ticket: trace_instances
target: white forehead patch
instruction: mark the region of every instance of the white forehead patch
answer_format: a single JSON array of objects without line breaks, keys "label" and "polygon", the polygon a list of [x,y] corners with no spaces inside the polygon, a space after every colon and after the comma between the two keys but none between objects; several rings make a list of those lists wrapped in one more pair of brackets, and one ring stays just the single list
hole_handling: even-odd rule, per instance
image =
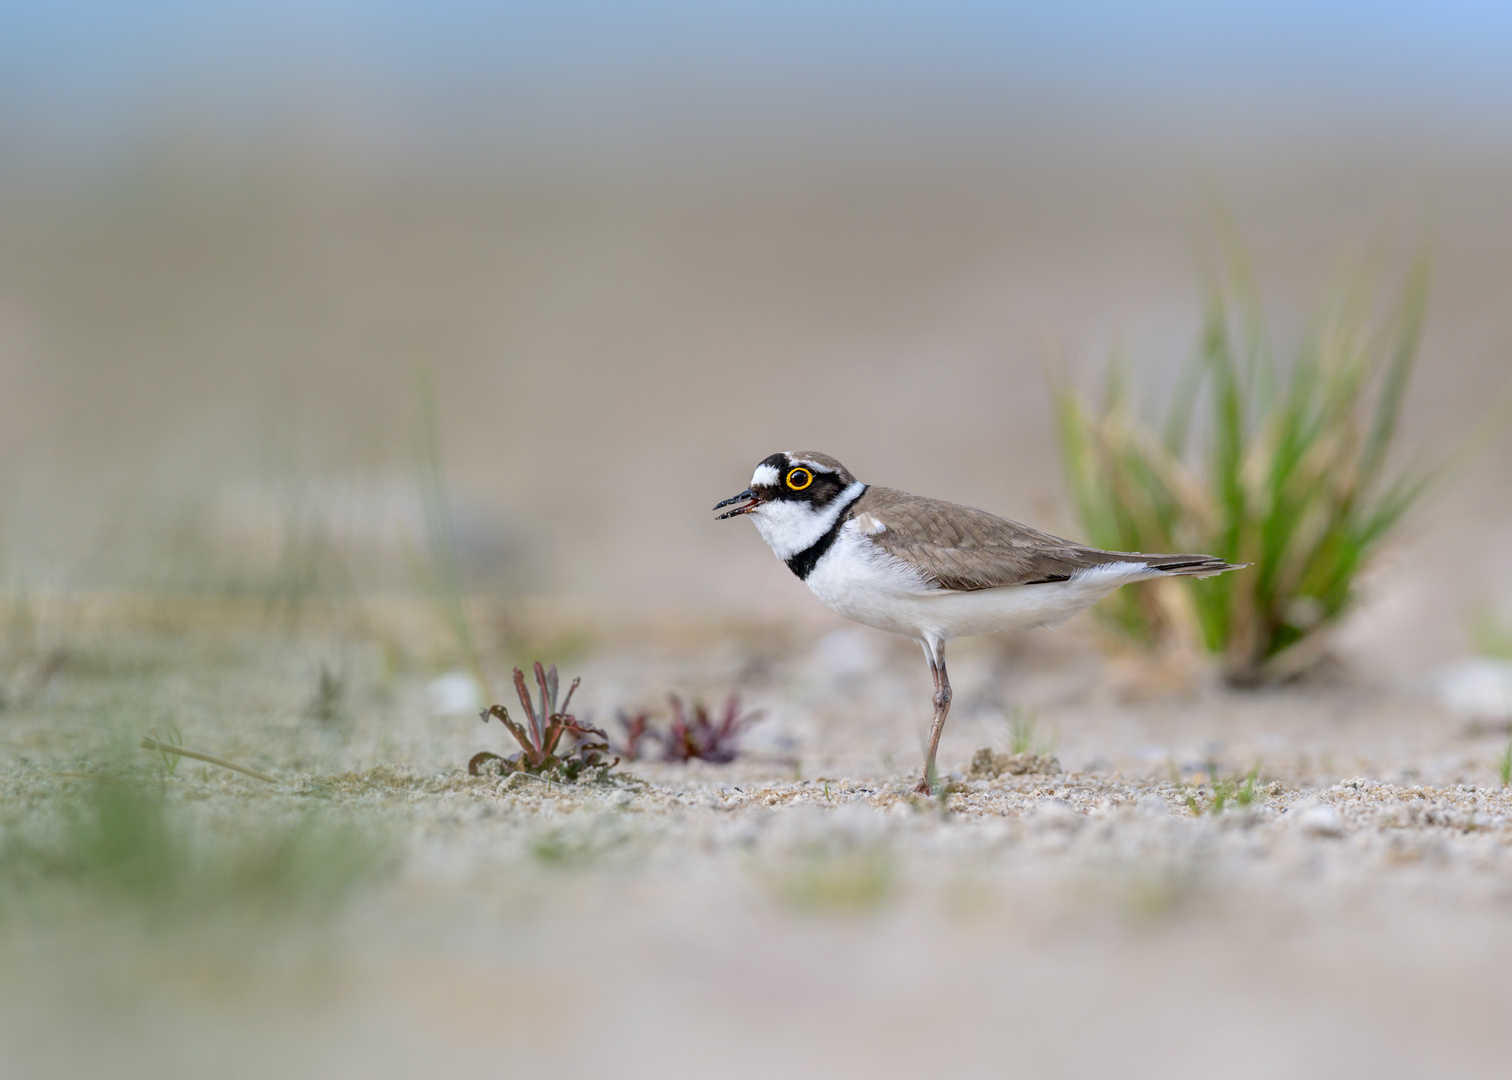
[{"label": "white forehead patch", "polygon": [[768,464],[760,464],[755,471],[750,486],[754,488],[764,486],[777,486],[779,477],[775,467]]}]

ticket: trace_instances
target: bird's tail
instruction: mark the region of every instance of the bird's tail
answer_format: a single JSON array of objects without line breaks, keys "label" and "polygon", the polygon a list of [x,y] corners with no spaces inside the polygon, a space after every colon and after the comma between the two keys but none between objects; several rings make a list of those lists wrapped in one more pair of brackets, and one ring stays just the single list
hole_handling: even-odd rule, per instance
[{"label": "bird's tail", "polygon": [[1216,557],[1193,554],[1141,555],[1132,556],[1143,562],[1152,569],[1175,576],[1207,577],[1246,567],[1248,563],[1233,564]]}]

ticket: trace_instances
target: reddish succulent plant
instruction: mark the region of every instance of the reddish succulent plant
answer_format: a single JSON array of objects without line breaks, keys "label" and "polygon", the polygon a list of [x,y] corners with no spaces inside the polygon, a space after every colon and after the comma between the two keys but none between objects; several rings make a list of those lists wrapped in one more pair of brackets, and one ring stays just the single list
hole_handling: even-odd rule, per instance
[{"label": "reddish succulent plant", "polygon": [[625,733],[623,742],[614,746],[613,751],[627,760],[638,760],[645,751],[644,743],[649,739],[660,739],[660,734],[648,728],[649,713],[644,711],[628,714],[622,710],[617,710],[616,716]]},{"label": "reddish succulent plant", "polygon": [[711,719],[709,711],[703,703],[695,702],[689,717],[680,698],[674,694],[669,696],[672,709],[672,720],[667,733],[657,735],[664,747],[664,761],[685,762],[695,758],[716,763],[726,763],[734,760],[739,754],[738,741],[745,729],[760,719],[760,712],[741,713],[737,696],[732,694],[727,700],[719,720]]},{"label": "reddish succulent plant", "polygon": [[[491,716],[504,724],[522,748],[519,753],[506,757],[489,752],[479,752],[468,763],[469,774],[478,775],[484,762],[494,760],[505,772],[523,771],[537,774],[548,771],[560,773],[570,779],[589,769],[608,771],[619,759],[608,760],[608,736],[603,730],[578,720],[567,711],[572,696],[581,680],[575,677],[562,701],[558,704],[559,680],[555,664],[548,669],[536,661],[534,671],[540,695],[539,707],[532,699],[522,671],[514,668],[514,684],[527,718],[524,724],[513,720],[504,706],[495,704],[480,714],[485,724]],[[577,742],[570,752],[559,753],[561,740],[570,734]]]}]

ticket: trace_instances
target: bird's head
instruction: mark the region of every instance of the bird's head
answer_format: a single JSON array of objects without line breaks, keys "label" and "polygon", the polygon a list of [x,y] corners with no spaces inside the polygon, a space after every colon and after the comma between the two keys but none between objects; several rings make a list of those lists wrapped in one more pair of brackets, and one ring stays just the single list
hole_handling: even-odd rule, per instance
[{"label": "bird's head", "polygon": [[865,488],[840,462],[826,454],[808,451],[772,453],[757,466],[748,489],[717,504],[714,509],[732,508],[719,515],[719,519],[751,514],[759,530],[780,557],[786,558],[805,547],[828,529],[840,511]]},{"label": "bird's head", "polygon": [[[748,514],[761,514],[775,503],[798,504],[814,512],[822,512],[856,480],[841,463],[825,454],[809,451],[775,452],[757,465],[748,489],[716,504],[715,511],[736,503],[741,504],[718,516],[722,519]],[[796,505],[783,509],[800,509]]]}]

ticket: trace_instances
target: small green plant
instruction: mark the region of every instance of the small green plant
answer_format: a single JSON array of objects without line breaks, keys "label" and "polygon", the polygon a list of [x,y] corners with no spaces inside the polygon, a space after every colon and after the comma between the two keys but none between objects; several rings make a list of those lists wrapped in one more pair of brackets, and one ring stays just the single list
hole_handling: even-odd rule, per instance
[{"label": "small green plant", "polygon": [[1039,754],[1048,753],[1051,748],[1051,740],[1039,738],[1037,730],[1038,718],[1035,711],[1016,705],[1011,709],[1008,719],[1009,739],[1009,753],[1014,755],[1023,754]]},{"label": "small green plant", "polygon": [[1229,803],[1243,807],[1251,805],[1255,798],[1255,788],[1259,773],[1258,765],[1241,779],[1232,778],[1218,781],[1214,784],[1212,811],[1215,815],[1221,813]]},{"label": "small green plant", "polygon": [[[1137,417],[1123,371],[1112,363],[1102,404],[1093,406],[1067,383],[1053,390],[1063,458],[1072,503],[1093,544],[1117,551],[1198,551],[1251,566],[1250,570],[1196,582],[1189,594],[1158,588],[1120,590],[1099,609],[1126,636],[1148,643],[1171,634],[1182,634],[1225,656],[1226,674],[1235,685],[1251,685],[1302,667],[1307,650],[1281,657],[1350,610],[1358,577],[1441,469],[1388,467],[1403,396],[1416,358],[1427,298],[1429,267],[1425,254],[1413,261],[1395,301],[1378,310],[1374,275],[1362,271],[1329,294],[1303,343],[1288,365],[1277,362],[1268,343],[1254,281],[1230,231],[1220,228],[1216,257],[1209,260],[1207,299],[1199,343],[1158,429]],[[1198,406],[1205,399],[1209,416],[1198,424]]]},{"label": "small green plant", "polygon": [[1202,791],[1187,791],[1185,798],[1186,804],[1194,816],[1202,816],[1205,812],[1216,816],[1221,814],[1231,805],[1246,807],[1252,804],[1257,798],[1256,786],[1261,767],[1257,765],[1242,777],[1218,778],[1213,781],[1211,794],[1205,803],[1201,800]]},{"label": "small green plant", "polygon": [[1007,752],[994,752],[991,747],[980,748],[974,754],[969,765],[969,777],[973,780],[993,779],[997,777],[1031,774],[1054,774],[1061,771],[1059,762],[1052,754],[1054,738],[1040,735],[1036,711],[1014,705],[1007,718]]},{"label": "small green plant", "polygon": [[[181,742],[164,742],[152,737],[143,737],[139,744],[142,749],[159,752],[166,759],[171,756],[176,763],[178,758],[187,757],[219,766],[276,785],[279,781],[277,777],[235,762],[184,746]],[[168,769],[170,776],[176,768],[176,764]]]},{"label": "small green plant", "polygon": [[[160,738],[156,728],[152,728],[152,737],[157,741],[173,747],[183,747],[183,740],[181,732],[174,725],[169,725],[167,729],[168,739]],[[166,774],[173,777],[182,758],[181,754],[174,753],[168,750],[160,751]]]},{"label": "small green plant", "polygon": [[[603,730],[580,721],[567,711],[572,697],[581,680],[575,678],[559,705],[559,677],[555,664],[548,669],[536,661],[534,668],[540,699],[539,706],[532,699],[522,670],[514,668],[514,685],[526,715],[525,724],[513,720],[504,706],[496,704],[481,713],[483,722],[495,717],[509,730],[521,748],[519,753],[506,757],[489,752],[480,752],[469,759],[468,772],[479,776],[481,767],[488,761],[496,761],[505,772],[550,773],[572,780],[589,771],[597,772],[600,779],[618,763],[618,757],[610,761],[608,737]],[[570,735],[577,743],[569,752],[561,752],[561,741]]]},{"label": "small green plant", "polygon": [[1512,783],[1512,741],[1507,746],[1495,761],[1497,774],[1503,787]]}]

